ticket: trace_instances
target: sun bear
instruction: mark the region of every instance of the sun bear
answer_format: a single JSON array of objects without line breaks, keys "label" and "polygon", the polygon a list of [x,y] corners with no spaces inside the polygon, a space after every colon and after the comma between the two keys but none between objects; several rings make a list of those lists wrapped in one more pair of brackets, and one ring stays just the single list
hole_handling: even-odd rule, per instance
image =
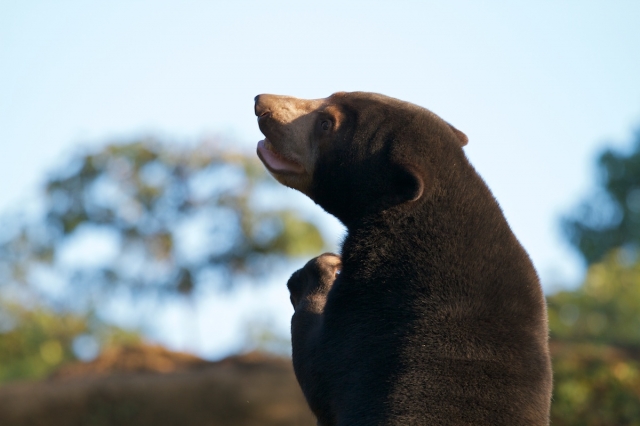
[{"label": "sun bear", "polygon": [[362,92],[338,93],[324,99],[307,100],[275,95],[260,95],[255,98],[255,112],[264,139],[258,143],[257,154],[271,174],[281,183],[302,192],[343,223],[347,229],[340,255],[326,254],[311,260],[287,282],[295,312],[292,318],[293,363],[297,378],[310,407],[322,426],[395,425],[548,425],[552,381],[545,300],[537,276],[529,257],[512,232],[489,189],[470,164],[462,148],[468,137],[427,109],[383,95]]}]

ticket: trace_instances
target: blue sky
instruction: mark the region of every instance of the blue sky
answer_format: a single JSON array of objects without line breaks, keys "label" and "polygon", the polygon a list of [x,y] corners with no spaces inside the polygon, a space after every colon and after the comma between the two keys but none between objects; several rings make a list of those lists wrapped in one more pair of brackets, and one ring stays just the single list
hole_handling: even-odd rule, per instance
[{"label": "blue sky", "polygon": [[[640,3],[636,1],[509,2],[505,1],[390,2],[184,1],[58,1],[0,0],[0,211],[18,210],[35,198],[47,171],[62,163],[80,145],[93,145],[138,134],[158,134],[180,141],[213,134],[226,135],[251,151],[260,137],[253,113],[253,97],[261,92],[316,98],[342,90],[376,91],[430,108],[469,136],[468,156],[495,194],[515,232],[531,256],[548,290],[554,282],[575,283],[580,279],[583,267],[559,234],[558,220],[593,186],[594,157],[607,143],[624,148],[640,122]],[[254,295],[250,291],[234,303],[248,307]],[[274,288],[272,300],[286,299],[286,293]],[[329,220],[332,238],[337,238],[340,229]],[[286,325],[287,315],[275,313],[276,321]],[[292,200],[312,209],[301,197]],[[218,309],[203,307],[203,313]]]}]

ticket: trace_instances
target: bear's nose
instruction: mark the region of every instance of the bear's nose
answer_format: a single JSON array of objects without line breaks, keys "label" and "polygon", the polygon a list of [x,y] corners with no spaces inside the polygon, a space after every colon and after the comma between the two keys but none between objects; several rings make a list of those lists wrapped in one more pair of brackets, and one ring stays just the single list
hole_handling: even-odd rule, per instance
[{"label": "bear's nose", "polygon": [[265,98],[269,96],[263,95],[258,95],[254,98],[255,102],[254,111],[256,116],[259,117],[259,118],[270,114],[270,111],[267,105],[267,103]]}]

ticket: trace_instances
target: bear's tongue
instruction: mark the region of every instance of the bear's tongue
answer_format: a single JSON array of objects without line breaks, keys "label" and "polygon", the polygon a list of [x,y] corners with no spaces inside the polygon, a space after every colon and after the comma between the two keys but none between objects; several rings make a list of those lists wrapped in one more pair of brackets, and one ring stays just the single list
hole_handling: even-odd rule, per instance
[{"label": "bear's tongue", "polygon": [[304,172],[304,168],[298,163],[292,160],[290,160],[277,153],[269,140],[265,138],[265,139],[258,142],[257,151],[258,156],[269,170],[276,173],[296,173],[296,174]]}]

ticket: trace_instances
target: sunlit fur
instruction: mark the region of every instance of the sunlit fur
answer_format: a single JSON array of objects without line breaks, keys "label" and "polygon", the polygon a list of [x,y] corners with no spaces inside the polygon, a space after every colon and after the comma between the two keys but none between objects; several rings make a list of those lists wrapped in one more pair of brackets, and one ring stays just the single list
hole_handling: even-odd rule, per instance
[{"label": "sunlit fur", "polygon": [[[279,151],[309,156],[308,177],[300,189],[347,227],[340,257],[328,254],[312,260],[292,276],[288,284],[295,313],[292,319],[293,362],[299,383],[321,426],[394,425],[548,425],[551,381],[545,301],[531,260],[513,234],[492,194],[468,161],[462,149],[468,138],[427,109],[381,95],[365,93],[339,93],[315,103],[307,113],[280,125],[277,120],[260,124]],[[340,125],[327,132],[318,131],[315,123],[330,106],[340,117]],[[290,129],[300,123],[299,133]]]}]

